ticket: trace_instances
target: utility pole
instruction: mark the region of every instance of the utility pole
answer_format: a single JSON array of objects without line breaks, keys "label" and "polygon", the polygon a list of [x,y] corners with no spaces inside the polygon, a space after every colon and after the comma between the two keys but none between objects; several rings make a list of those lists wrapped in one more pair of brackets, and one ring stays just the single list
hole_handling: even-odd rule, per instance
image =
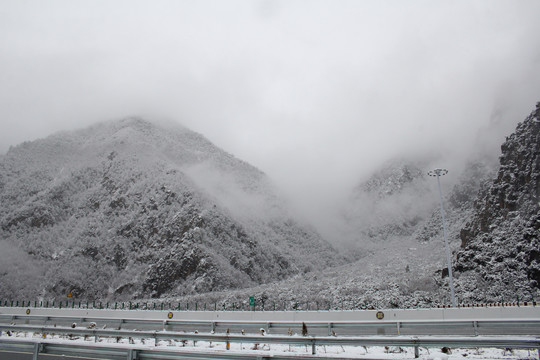
[{"label": "utility pole", "polygon": [[446,175],[449,170],[437,168],[428,172],[428,176],[437,177],[438,188],[439,192],[440,202],[440,209],[443,225],[443,232],[446,252],[449,281],[451,296],[452,307],[456,307],[455,291],[454,290],[452,268],[450,251],[448,242],[445,215],[443,207],[443,201],[440,182],[440,177]]}]

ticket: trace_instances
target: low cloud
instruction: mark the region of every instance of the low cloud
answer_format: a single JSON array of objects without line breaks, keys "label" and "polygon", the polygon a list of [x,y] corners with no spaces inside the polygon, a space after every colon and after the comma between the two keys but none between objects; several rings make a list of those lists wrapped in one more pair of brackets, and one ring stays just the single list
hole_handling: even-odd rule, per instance
[{"label": "low cloud", "polygon": [[462,163],[475,151],[497,156],[500,143],[533,108],[540,92],[540,45],[538,41],[540,4],[536,1],[419,1],[339,1],[205,1],[193,2],[163,1],[73,2],[65,0],[47,1],[4,1],[0,16],[0,114],[2,121],[0,149],[3,153],[12,145],[63,130],[79,128],[95,122],[137,114],[150,119],[172,119],[202,134],[225,150],[263,170],[308,213],[325,207],[346,194],[384,161],[397,156],[444,155],[452,165]]}]

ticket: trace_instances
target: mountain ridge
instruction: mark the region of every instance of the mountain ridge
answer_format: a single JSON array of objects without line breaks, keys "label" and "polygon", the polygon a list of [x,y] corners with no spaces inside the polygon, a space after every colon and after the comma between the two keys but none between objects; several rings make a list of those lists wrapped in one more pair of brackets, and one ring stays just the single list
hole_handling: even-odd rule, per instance
[{"label": "mountain ridge", "polygon": [[[107,123],[15,146],[0,159],[0,279],[0,294],[17,293],[34,295],[39,288],[43,297],[59,297],[69,289],[76,295],[99,299],[157,299],[177,301],[204,300],[245,302],[248,294],[260,301],[295,304],[315,301],[323,308],[424,307],[450,303],[436,181],[427,182],[426,173],[437,159],[396,159],[385,164],[351,191],[350,202],[343,208],[336,236],[348,239],[340,255],[309,225],[296,220],[265,173],[212,145],[206,138],[185,128],[156,127],[142,119],[132,118]],[[539,297],[540,258],[538,254],[540,175],[539,106],[503,143],[498,166],[494,167],[490,158],[476,157],[442,180],[448,235],[454,263],[456,291],[459,302],[497,302],[502,297]],[[21,278],[29,281],[16,290]]]},{"label": "mountain ridge", "polygon": [[[167,294],[183,294],[247,286],[284,278],[316,266],[324,267],[342,259],[313,229],[295,221],[287,212],[285,206],[268,178],[259,170],[214,146],[202,136],[182,127],[159,127],[137,117],[99,124],[78,131],[56,134],[44,139],[24,143],[9,150],[1,163],[0,196],[3,205],[0,214],[0,228],[3,247],[16,247],[28,254],[37,267],[46,272],[42,277],[43,288],[32,290],[44,296],[57,296],[71,292],[79,297],[95,298],[136,297],[157,297]],[[214,177],[222,187],[212,188],[215,184],[204,184],[204,177]],[[16,289],[0,288],[4,295]],[[230,199],[246,199],[239,205]],[[76,267],[80,273],[69,272]]]}]

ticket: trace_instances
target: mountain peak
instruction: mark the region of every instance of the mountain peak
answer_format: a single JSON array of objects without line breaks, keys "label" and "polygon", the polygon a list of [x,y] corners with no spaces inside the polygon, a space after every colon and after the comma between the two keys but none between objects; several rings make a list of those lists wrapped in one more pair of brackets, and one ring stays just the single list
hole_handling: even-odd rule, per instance
[{"label": "mountain peak", "polygon": [[17,289],[17,271],[0,273],[0,297],[41,293],[51,297],[60,296],[70,291],[79,298],[129,298],[197,293],[213,290],[236,288],[285,278],[314,266],[323,268],[340,257],[314,230],[289,217],[277,192],[263,173],[215,146],[201,135],[174,124],[158,125],[136,116],[119,120],[100,123],[82,130],[59,133],[46,138],[19,145],[0,160],[0,236],[2,248],[19,249],[0,253],[0,262],[8,261],[2,254],[17,253],[19,262],[34,268],[31,273],[39,274],[39,281]]}]

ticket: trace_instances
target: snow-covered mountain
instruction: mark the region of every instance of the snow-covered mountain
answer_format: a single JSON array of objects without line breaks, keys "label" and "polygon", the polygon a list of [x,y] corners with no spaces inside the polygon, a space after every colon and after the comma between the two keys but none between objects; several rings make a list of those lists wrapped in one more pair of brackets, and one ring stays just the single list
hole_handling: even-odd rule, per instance
[{"label": "snow-covered mountain", "polygon": [[417,162],[400,159],[395,159],[385,163],[382,167],[366,180],[360,183],[353,191],[350,202],[343,213],[346,221],[356,236],[359,247],[368,240],[376,242],[393,237],[410,236],[418,223],[429,215],[434,203],[435,199],[431,194],[431,188],[428,182],[424,164]]},{"label": "snow-covered mountain", "polygon": [[[19,145],[0,158],[0,296],[59,296],[71,291],[78,297],[120,299],[159,297],[164,301],[190,301],[226,304],[241,303],[254,295],[259,304],[281,308],[305,307],[336,308],[422,307],[450,303],[437,182],[426,173],[439,165],[440,159],[401,159],[388,162],[352,190],[350,200],[336,219],[338,236],[347,255],[340,255],[313,230],[290,215],[287,206],[264,173],[219,149],[198,134],[177,126],[159,126],[134,118],[96,125],[84,130],[54,135],[48,138]],[[540,297],[540,202],[540,106],[505,140],[499,164],[493,162],[494,156],[474,156],[461,170],[441,179],[450,247],[453,253],[456,292],[459,302],[500,301],[518,296],[526,300]]]},{"label": "snow-covered mountain", "polygon": [[0,298],[26,296],[64,296],[70,292],[77,298],[134,298],[197,293],[250,286],[281,279],[319,267],[342,263],[341,257],[314,230],[291,217],[278,192],[262,172],[216,147],[200,135],[177,125],[155,125],[137,117],[98,124],[79,131],[61,133],[14,147],[0,160]]},{"label": "snow-covered mountain", "polygon": [[515,300],[516,295],[525,300],[539,297],[540,287],[540,109],[539,102],[535,111],[517,126],[515,133],[508,137],[501,147],[500,167],[497,176],[492,182],[485,184],[474,205],[474,213],[461,232],[462,248],[458,251],[456,267],[457,272],[456,287],[464,298],[479,301],[500,301],[505,298]]},{"label": "snow-covered mountain", "polygon": [[[427,171],[434,166],[426,161],[408,161],[401,159],[387,162],[376,172],[353,189],[350,201],[343,211],[342,234],[349,237],[347,253],[356,255],[356,261],[343,265],[298,275],[281,281],[246,289],[185,297],[180,300],[203,303],[207,301],[229,306],[247,301],[248,296],[254,296],[260,306],[264,302],[268,308],[289,309],[297,308],[367,309],[399,307],[427,307],[450,303],[446,269],[444,243],[436,180],[427,176]],[[443,179],[444,191],[444,203],[451,249],[457,251],[461,243],[460,232],[472,215],[475,197],[483,183],[490,182],[496,173],[490,159],[478,158],[466,165],[462,173],[449,183]]]}]

